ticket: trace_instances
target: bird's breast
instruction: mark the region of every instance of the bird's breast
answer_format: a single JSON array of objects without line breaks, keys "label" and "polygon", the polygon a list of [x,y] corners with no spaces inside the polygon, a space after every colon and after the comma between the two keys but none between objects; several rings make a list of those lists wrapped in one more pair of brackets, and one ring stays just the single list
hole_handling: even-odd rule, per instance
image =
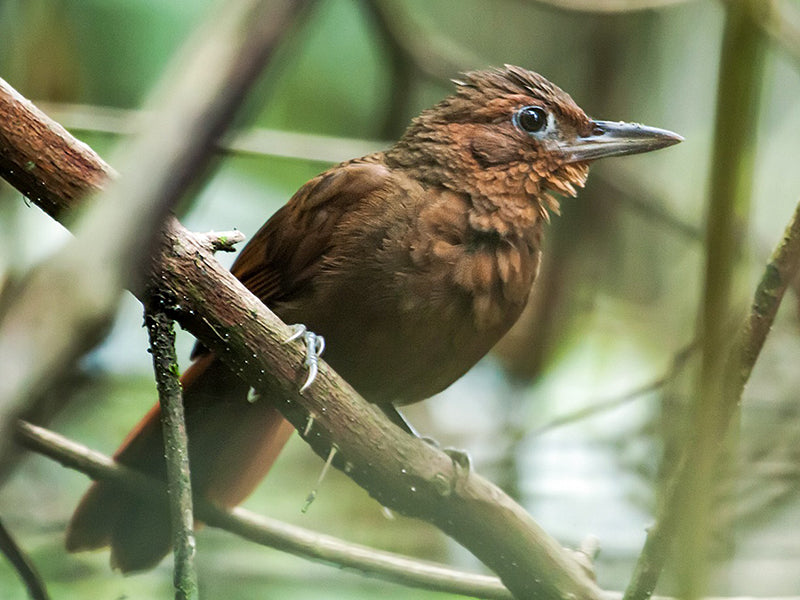
[{"label": "bird's breast", "polygon": [[469,206],[462,200],[427,204],[404,215],[392,214],[383,228],[374,226],[357,234],[365,239],[363,251],[354,247],[358,242],[351,228],[347,252],[331,262],[331,268],[322,273],[315,284],[315,300],[304,305],[314,307],[313,313],[293,316],[327,338],[326,360],[368,399],[377,402],[410,403],[429,397],[451,384],[483,357],[516,321],[524,306],[539,263],[538,232],[532,231],[514,237],[476,233],[469,225]]}]

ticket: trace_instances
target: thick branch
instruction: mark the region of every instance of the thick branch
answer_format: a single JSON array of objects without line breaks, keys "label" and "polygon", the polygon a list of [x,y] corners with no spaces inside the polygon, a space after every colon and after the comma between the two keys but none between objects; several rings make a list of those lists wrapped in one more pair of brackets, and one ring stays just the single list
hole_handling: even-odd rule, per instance
[{"label": "thick branch", "polygon": [[[332,444],[339,446],[342,466],[349,476],[382,503],[396,511],[432,522],[470,550],[499,575],[516,597],[562,598],[567,594],[579,599],[598,598],[600,592],[571,557],[504,493],[478,475],[458,472],[447,455],[407,435],[389,422],[378,410],[359,397],[352,388],[323,363],[313,388],[302,397],[296,392],[305,374],[295,366],[302,364],[303,352],[299,346],[281,344],[290,335],[287,327],[214,260],[202,243],[171,218],[164,227],[150,281],[153,289],[135,290],[144,299],[152,292],[168,296],[181,310],[175,317],[223,360],[261,392],[264,398],[285,399],[277,407],[301,432],[311,416],[315,421],[306,440],[318,454],[326,456]],[[70,138],[61,140],[61,153],[70,154]],[[52,197],[58,198],[58,189],[48,191]]]},{"label": "thick branch", "polygon": [[[509,496],[476,474],[459,473],[448,456],[396,428],[377,409],[360,398],[350,386],[323,363],[314,386],[301,397],[296,394],[306,374],[296,366],[302,364],[304,350],[299,344],[288,347],[281,342],[289,336],[290,330],[201,248],[192,236],[175,221],[167,232],[162,256],[160,284],[188,311],[178,316],[182,324],[253,384],[265,398],[285,398],[277,408],[302,432],[311,417],[314,422],[305,439],[323,458],[335,442],[342,459],[338,466],[381,503],[398,512],[432,522],[476,554],[500,575],[517,597],[552,597],[570,589],[579,598],[595,598],[597,591],[574,562]],[[377,448],[391,451],[375,453]]]},{"label": "thick branch", "polygon": [[678,511],[678,541],[682,550],[676,557],[678,584],[683,596],[693,600],[705,593],[709,574],[709,543],[715,527],[714,508],[726,435],[738,412],[738,373],[728,371],[731,355],[737,351],[731,343],[736,321],[742,313],[744,298],[736,296],[735,289],[751,201],[758,111],[764,70],[764,41],[750,14],[754,0],[738,0],[728,5],[720,60],[716,110],[715,135],[706,229],[706,258],[703,294],[699,313],[700,367],[689,417],[691,435],[686,448],[688,469],[682,470],[680,483],[686,501],[672,508]]}]

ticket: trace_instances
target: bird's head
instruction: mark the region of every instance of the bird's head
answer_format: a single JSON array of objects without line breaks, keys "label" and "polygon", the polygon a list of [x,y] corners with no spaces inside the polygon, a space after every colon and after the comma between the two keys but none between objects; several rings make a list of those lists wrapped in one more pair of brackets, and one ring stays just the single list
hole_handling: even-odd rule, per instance
[{"label": "bird's head", "polygon": [[392,159],[396,157],[422,168],[430,182],[461,188],[456,190],[486,197],[526,196],[557,208],[546,192],[575,196],[577,187],[583,186],[588,172],[588,163],[599,158],[639,153],[659,149],[679,142],[683,139],[673,132],[630,123],[591,120],[569,95],[540,75],[518,67],[507,65],[502,68],[470,72],[454,82],[457,87],[456,93],[416,117],[398,144],[387,154]]}]

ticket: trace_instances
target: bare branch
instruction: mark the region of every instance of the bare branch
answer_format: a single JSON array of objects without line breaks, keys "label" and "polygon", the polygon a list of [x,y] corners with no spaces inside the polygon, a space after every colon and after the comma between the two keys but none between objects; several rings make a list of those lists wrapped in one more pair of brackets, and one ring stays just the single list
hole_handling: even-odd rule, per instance
[{"label": "bare branch", "polygon": [[148,329],[163,426],[164,448],[173,543],[175,600],[196,600],[198,596],[198,584],[194,563],[195,545],[191,478],[189,464],[189,452],[177,358],[175,351],[174,321],[167,317],[159,306],[151,306],[145,312],[145,323]]},{"label": "bare branch", "polygon": [[663,387],[675,378],[678,373],[682,370],[697,347],[697,343],[693,342],[677,352],[673,358],[672,363],[664,374],[653,380],[618,396],[608,399],[587,402],[585,407],[564,415],[554,417],[550,422],[543,424],[528,435],[538,436],[560,427],[584,420],[626,404]]},{"label": "bare branch", "polygon": [[40,576],[30,559],[19,546],[2,521],[0,521],[0,550],[7,559],[19,576],[28,592],[28,594],[32,600],[49,600],[50,597]]},{"label": "bare branch", "polygon": [[[483,598],[510,599],[511,595],[497,577],[462,572],[434,563],[413,560],[401,555],[373,549],[255,514],[243,508],[235,508],[228,512],[208,502],[197,498],[195,509],[198,518],[210,526],[225,530],[258,544],[289,552],[301,557],[356,570],[369,575],[415,587]],[[77,470],[94,479],[109,479],[125,487],[128,491],[150,498],[153,494],[166,495],[164,483],[147,477],[117,463],[113,459],[91,450],[52,431],[24,422],[18,422],[17,437],[23,445],[56,461],[68,468]]]},{"label": "bare branch", "polygon": [[[389,143],[384,141],[336,137],[263,128],[252,128],[227,134],[217,145],[218,151],[229,154],[272,156],[330,163],[336,163],[372,153],[386,147]],[[37,104],[46,113],[71,131],[124,135],[136,134],[140,129],[139,125],[146,117],[142,111],[91,105],[52,103]]]},{"label": "bare branch", "polygon": [[[371,576],[418,588],[486,599],[509,600],[513,597],[496,577],[464,572],[431,562],[414,560],[404,556],[359,545],[256,514],[240,507],[227,511],[199,498],[194,505],[199,518],[209,526],[227,531],[257,544],[289,552],[300,557],[358,571]],[[94,479],[109,479],[133,493],[151,498],[156,495],[167,496],[164,483],[147,477],[116,462],[112,459],[47,429],[20,420],[17,426],[17,437],[22,446],[48,457],[68,468],[77,470]],[[602,592],[601,600],[620,600],[623,595],[619,592]],[[757,600],[800,600],[800,596],[775,598],[760,598]],[[751,600],[745,597],[735,598],[709,598],[706,600]],[[674,600],[663,596],[653,596],[651,600]]]},{"label": "bare branch", "polygon": [[[91,207],[77,226],[75,239],[50,262],[33,272],[6,303],[0,316],[0,355],[8,358],[0,363],[0,399],[3,403],[2,416],[15,415],[96,342],[108,326],[123,286],[138,286],[148,266],[146,259],[160,234],[160,225],[171,206],[179,199],[189,181],[208,166],[216,140],[227,127],[276,44],[290,15],[302,8],[302,3],[284,2],[284,6],[265,0],[240,0],[235,4],[227,3],[187,45],[184,57],[173,66],[175,73],[166,75],[164,89],[153,94],[149,122],[142,135],[124,147],[128,154],[119,158],[126,176],[110,185],[103,202]],[[90,150],[46,117],[5,83],[0,81],[0,118],[4,126],[0,132],[0,174],[55,217],[60,217],[90,193],[97,192],[115,173]],[[0,418],[0,435],[11,421]]]},{"label": "bare branch", "polygon": [[533,0],[534,3],[546,5],[568,11],[600,13],[618,13],[657,9],[686,3],[693,0]]},{"label": "bare branch", "polygon": [[800,204],[798,204],[780,242],[773,251],[755,292],[751,309],[739,333],[740,363],[729,371],[739,376],[739,385],[742,389],[749,378],[756,361],[762,349],[774,321],[776,314],[787,288],[791,286],[800,269]]},{"label": "bare branch", "polygon": [[212,231],[200,234],[196,234],[201,244],[210,252],[214,253],[219,251],[226,252],[231,252],[235,251],[235,245],[245,240],[245,236],[241,231],[233,230],[235,231],[216,232]]}]

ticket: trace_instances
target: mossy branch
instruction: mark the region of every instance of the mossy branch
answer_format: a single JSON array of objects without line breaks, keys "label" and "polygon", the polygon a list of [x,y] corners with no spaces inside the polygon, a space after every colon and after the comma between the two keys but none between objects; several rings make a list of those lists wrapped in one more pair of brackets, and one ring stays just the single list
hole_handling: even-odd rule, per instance
[{"label": "mossy branch", "polygon": [[175,600],[195,600],[199,597],[196,571],[194,565],[195,545],[192,493],[187,432],[184,417],[184,410],[175,345],[174,323],[159,306],[151,304],[145,311],[145,324],[148,331],[160,406],[164,443],[173,545]]}]

